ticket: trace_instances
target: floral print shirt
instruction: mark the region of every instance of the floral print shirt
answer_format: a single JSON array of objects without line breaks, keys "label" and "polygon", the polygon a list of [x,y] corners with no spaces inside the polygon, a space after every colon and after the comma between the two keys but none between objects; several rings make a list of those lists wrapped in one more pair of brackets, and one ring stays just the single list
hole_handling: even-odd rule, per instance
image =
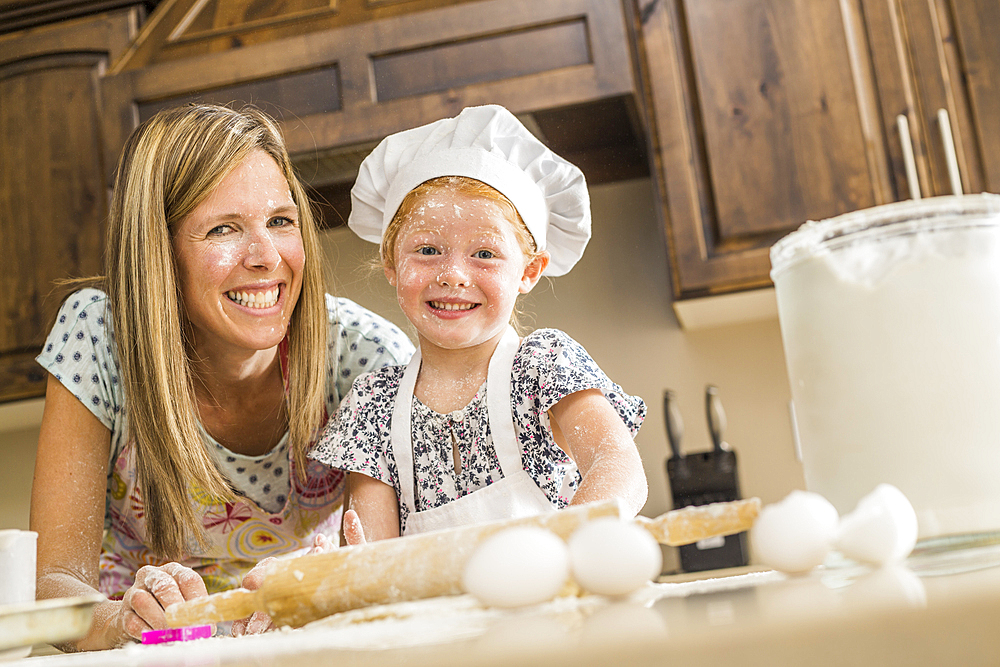
[{"label": "floral print shirt", "polygon": [[[628,395],[607,376],[581,345],[559,329],[539,329],[523,339],[515,357],[512,372],[512,411],[524,469],[557,509],[567,506],[581,479],[574,464],[554,440],[546,411],[567,395],[587,389],[600,389],[634,436],[647,412],[643,399]],[[412,397],[412,433],[416,510],[422,511],[446,504],[503,478],[490,433],[485,382],[467,407],[448,414],[439,414]],[[405,366],[389,366],[360,376],[327,426],[310,456],[328,465],[364,474],[394,487],[399,497],[399,477],[390,442],[390,426],[393,406]],[[457,441],[460,463],[457,474],[452,446]],[[407,509],[400,507],[401,530],[405,526]]]}]

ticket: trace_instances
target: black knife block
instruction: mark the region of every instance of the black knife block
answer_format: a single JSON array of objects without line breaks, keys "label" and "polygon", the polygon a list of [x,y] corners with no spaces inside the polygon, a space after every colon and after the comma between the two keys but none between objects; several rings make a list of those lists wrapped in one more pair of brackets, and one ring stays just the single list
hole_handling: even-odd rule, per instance
[{"label": "black knife block", "polygon": [[[687,454],[680,458],[674,457],[667,460],[666,465],[674,508],[737,500],[741,498],[738,478],[736,454],[730,450],[715,450],[711,451]],[[748,564],[749,560],[746,532],[678,547],[681,568],[688,572],[743,566]]]}]

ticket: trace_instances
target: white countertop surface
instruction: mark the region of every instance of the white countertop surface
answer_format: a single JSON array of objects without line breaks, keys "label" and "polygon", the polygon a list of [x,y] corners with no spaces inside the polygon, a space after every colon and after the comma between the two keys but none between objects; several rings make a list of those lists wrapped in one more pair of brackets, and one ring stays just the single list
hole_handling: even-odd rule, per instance
[{"label": "white countertop surface", "polygon": [[962,551],[911,556],[905,567],[875,569],[851,564],[817,569],[797,578],[751,568],[667,577],[622,601],[595,596],[569,597],[519,610],[485,609],[467,596],[386,605],[337,614],[298,629],[240,638],[221,637],[161,646],[131,645],[121,649],[86,654],[34,655],[22,661],[24,667],[140,666],[147,667],[274,665],[395,665],[445,667],[449,665],[870,665],[1000,664],[1000,545]]}]

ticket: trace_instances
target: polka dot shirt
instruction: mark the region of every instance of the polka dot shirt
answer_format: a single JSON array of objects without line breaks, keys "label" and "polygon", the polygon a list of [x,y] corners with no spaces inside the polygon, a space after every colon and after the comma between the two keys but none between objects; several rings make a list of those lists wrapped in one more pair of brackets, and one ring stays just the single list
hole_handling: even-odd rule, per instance
[{"label": "polka dot shirt", "polygon": [[[128,440],[127,403],[121,384],[121,375],[107,295],[100,290],[89,288],[74,293],[64,302],[37,361],[83,403],[111,432],[110,472]],[[383,366],[406,363],[415,349],[402,331],[390,322],[347,299],[326,295],[329,327],[326,409],[333,415],[357,376]],[[287,462],[287,433],[272,451],[260,457],[250,457],[231,452],[202,431],[208,452],[219,468],[231,481],[236,490],[269,511],[278,511],[284,503],[290,487]]]}]

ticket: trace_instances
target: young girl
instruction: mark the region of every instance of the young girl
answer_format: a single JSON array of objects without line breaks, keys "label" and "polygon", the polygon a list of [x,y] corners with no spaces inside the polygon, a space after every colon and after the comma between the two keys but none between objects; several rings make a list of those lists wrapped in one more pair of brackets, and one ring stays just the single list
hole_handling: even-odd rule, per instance
[{"label": "young girl", "polygon": [[402,310],[417,331],[420,348],[408,366],[387,367],[359,377],[310,456],[326,464],[348,470],[349,507],[356,512],[368,540],[530,514],[603,499],[620,498],[634,516],[646,500],[647,486],[633,438],[645,414],[645,404],[611,381],[579,344],[559,330],[541,329],[521,339],[511,325],[517,296],[529,292],[543,275],[564,275],[579,259],[590,236],[589,198],[582,172],[541,145],[504,107],[467,107],[460,115],[387,137],[363,163],[352,194],[353,208],[348,224],[364,239],[381,243],[382,264]]}]

